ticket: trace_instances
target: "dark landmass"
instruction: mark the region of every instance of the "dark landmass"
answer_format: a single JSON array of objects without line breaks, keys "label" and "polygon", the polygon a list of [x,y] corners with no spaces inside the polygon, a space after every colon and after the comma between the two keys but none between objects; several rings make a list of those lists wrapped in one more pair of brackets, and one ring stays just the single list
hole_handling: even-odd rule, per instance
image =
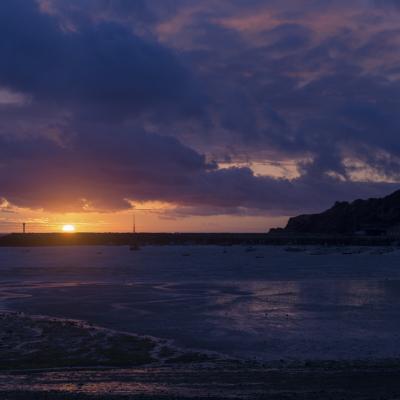
[{"label": "dark landmass", "polygon": [[333,207],[321,213],[317,214],[300,215],[289,219],[287,226],[282,229],[273,229],[270,233],[274,235],[336,235],[359,236],[373,236],[400,237],[400,190],[399,190],[383,198],[373,198],[365,200],[358,199],[352,202],[336,202]]},{"label": "dark landmass", "polygon": [[267,234],[207,233],[102,233],[28,233],[24,234],[20,233],[14,233],[0,237],[0,246],[43,246],[88,245],[117,245],[127,246],[136,244],[139,245],[189,245],[193,244],[206,245],[215,244],[219,245],[240,244],[249,244],[264,243],[267,238]]},{"label": "dark landmass", "polygon": [[48,246],[85,246],[89,245],[104,246],[132,246],[161,245],[218,245],[222,246],[241,245],[314,245],[349,246],[353,245],[360,246],[394,246],[400,244],[400,235],[371,235],[319,234],[287,231],[286,229],[279,229],[269,234],[265,233],[139,233],[135,234],[129,233],[75,233],[71,234],[65,233],[16,233],[0,236],[0,247],[25,247]]}]

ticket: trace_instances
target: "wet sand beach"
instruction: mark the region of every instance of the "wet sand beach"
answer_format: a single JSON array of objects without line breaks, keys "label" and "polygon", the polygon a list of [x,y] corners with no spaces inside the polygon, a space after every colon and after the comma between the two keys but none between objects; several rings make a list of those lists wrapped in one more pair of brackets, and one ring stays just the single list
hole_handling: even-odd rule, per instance
[{"label": "wet sand beach", "polygon": [[400,322],[397,317],[400,311],[400,252],[395,249],[378,254],[372,249],[331,249],[327,251],[314,248],[293,252],[277,247],[178,247],[146,247],[138,252],[131,252],[126,248],[103,247],[12,249],[0,249],[0,303],[2,311],[0,321],[0,394],[2,399],[107,399],[180,398],[357,399],[400,398]]}]

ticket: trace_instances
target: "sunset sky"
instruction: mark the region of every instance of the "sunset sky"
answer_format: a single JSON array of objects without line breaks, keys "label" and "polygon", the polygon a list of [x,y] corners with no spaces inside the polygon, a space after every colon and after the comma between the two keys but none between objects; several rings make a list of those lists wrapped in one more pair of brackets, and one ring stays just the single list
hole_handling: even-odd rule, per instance
[{"label": "sunset sky", "polygon": [[18,231],[25,220],[30,231],[59,231],[64,224],[74,224],[79,231],[126,231],[132,228],[132,210],[136,209],[138,231],[267,231],[270,227],[284,225],[290,215],[323,210],[335,201],[385,195],[400,187],[400,3],[395,0],[15,0],[0,0],[0,232]]}]

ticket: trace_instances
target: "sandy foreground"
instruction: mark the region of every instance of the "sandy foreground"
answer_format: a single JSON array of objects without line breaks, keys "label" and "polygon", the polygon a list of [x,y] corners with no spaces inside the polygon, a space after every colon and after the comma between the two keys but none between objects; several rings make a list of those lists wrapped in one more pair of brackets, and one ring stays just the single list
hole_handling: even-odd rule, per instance
[{"label": "sandy foreground", "polygon": [[400,399],[400,359],[345,361],[280,361],[265,363],[247,362],[224,357],[216,353],[208,353],[183,350],[175,347],[168,342],[153,338],[122,333],[100,328],[77,321],[28,316],[20,313],[1,313],[0,318],[0,399],[46,399],[50,400],[69,399],[258,399]]},{"label": "sandy foreground", "polygon": [[0,400],[63,399],[333,399],[400,399],[400,275],[398,250],[379,254],[352,249],[328,254],[315,248],[293,253],[274,247],[249,248],[238,246],[224,249],[216,246],[170,247],[149,247],[137,252],[111,247],[5,249],[0,252],[0,310],[8,310],[0,313]]}]

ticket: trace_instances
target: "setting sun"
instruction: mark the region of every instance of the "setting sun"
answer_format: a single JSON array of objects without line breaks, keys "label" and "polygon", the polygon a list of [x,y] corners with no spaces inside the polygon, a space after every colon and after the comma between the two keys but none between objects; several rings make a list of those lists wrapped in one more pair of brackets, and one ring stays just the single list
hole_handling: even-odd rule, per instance
[{"label": "setting sun", "polygon": [[75,226],[70,224],[66,224],[68,225],[63,225],[62,230],[64,232],[68,232],[70,233],[75,231]]}]

